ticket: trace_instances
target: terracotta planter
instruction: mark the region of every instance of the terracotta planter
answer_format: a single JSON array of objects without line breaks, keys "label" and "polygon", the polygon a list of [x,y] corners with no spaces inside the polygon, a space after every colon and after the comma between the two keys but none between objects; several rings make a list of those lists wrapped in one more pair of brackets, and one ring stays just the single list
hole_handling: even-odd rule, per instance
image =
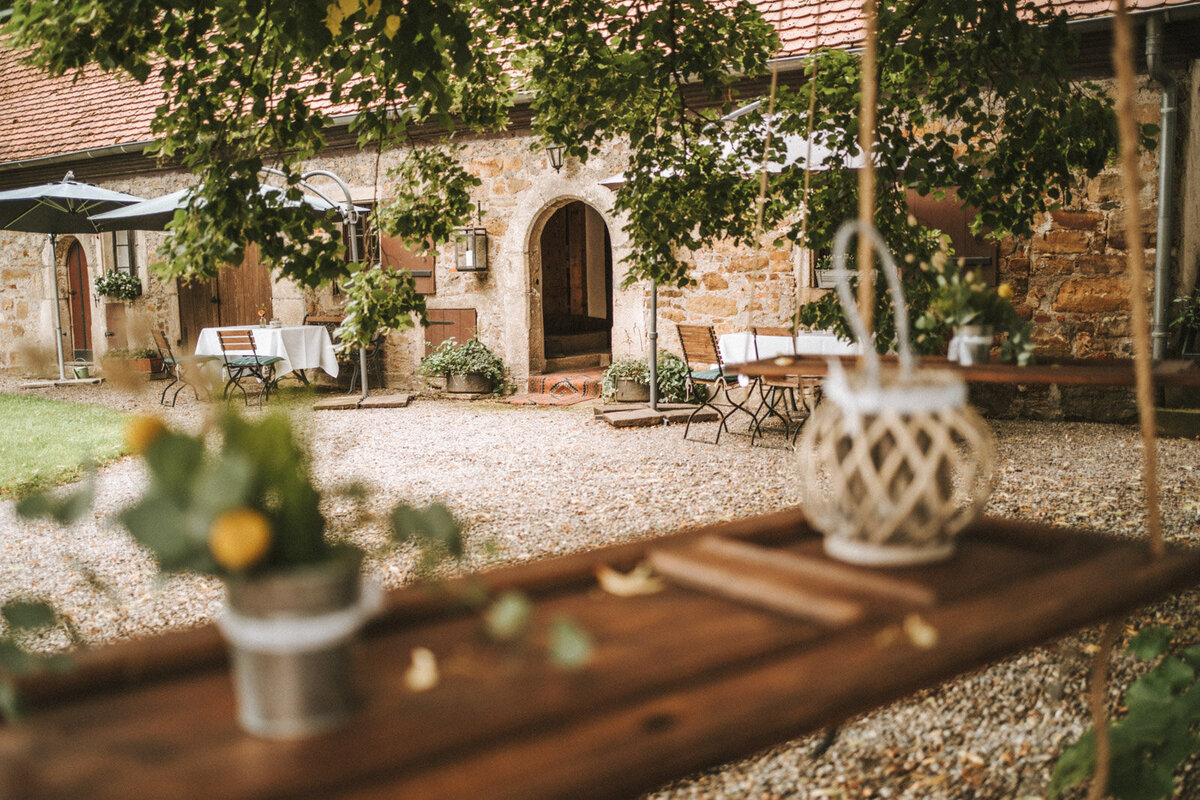
[{"label": "terracotta planter", "polygon": [[480,373],[471,372],[467,373],[447,373],[446,391],[452,393],[467,393],[482,394],[491,393],[493,389],[491,379]]},{"label": "terracotta planter", "polygon": [[119,371],[151,374],[162,371],[163,363],[161,358],[157,357],[150,358],[102,358],[106,365],[116,364]]},{"label": "terracotta planter", "polygon": [[249,733],[271,739],[293,739],[314,735],[346,723],[358,705],[358,693],[353,674],[353,644],[361,626],[379,605],[379,590],[364,593],[359,572],[359,559],[346,557],[318,565],[247,578],[234,577],[226,580],[227,605],[218,623],[229,644],[240,725]]},{"label": "terracotta planter", "polygon": [[618,402],[648,402],[650,395],[649,383],[625,378],[614,378],[614,400]]}]

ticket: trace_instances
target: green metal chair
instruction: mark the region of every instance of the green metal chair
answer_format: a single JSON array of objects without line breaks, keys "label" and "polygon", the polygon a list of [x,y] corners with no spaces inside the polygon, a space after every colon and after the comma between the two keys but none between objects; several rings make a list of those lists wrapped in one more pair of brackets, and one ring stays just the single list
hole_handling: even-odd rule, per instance
[{"label": "green metal chair", "polygon": [[229,330],[217,329],[227,381],[223,393],[223,399],[228,399],[234,387],[243,392],[245,405],[249,405],[249,393],[242,382],[251,379],[258,379],[260,386],[258,393],[258,406],[263,405],[269,398],[270,389],[274,383],[274,365],[284,359],[278,356],[262,356],[257,353],[252,330],[247,329]]}]

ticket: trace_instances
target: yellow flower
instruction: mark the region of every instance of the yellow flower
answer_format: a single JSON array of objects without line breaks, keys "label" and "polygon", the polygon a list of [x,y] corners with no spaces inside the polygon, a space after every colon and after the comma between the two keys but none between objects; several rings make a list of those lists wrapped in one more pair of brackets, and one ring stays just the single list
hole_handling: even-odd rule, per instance
[{"label": "yellow flower", "polygon": [[271,544],[271,531],[269,522],[263,514],[250,508],[239,508],[222,514],[215,519],[210,528],[208,542],[210,551],[219,566],[231,571],[242,571],[258,563],[266,556]]},{"label": "yellow flower", "polygon": [[125,440],[129,451],[137,455],[143,455],[159,437],[167,431],[167,427],[161,418],[154,416],[137,416],[127,426],[125,432]]},{"label": "yellow flower", "polygon": [[392,14],[387,17],[383,31],[389,40],[393,39],[398,31],[401,24],[401,18],[397,15]]},{"label": "yellow flower", "polygon": [[1008,283],[1002,283],[997,288],[997,295],[1004,300],[1011,300],[1014,294],[1012,286]]}]

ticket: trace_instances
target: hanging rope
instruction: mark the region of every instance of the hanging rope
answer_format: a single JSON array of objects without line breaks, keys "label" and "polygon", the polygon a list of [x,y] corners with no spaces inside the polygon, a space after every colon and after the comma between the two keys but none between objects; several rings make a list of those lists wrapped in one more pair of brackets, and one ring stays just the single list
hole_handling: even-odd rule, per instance
[{"label": "hanging rope", "polygon": [[[1155,558],[1165,554],[1160,514],[1155,435],[1155,414],[1152,392],[1149,322],[1145,299],[1144,253],[1142,235],[1138,141],[1134,112],[1135,86],[1132,27],[1125,0],[1117,0],[1114,24],[1114,39],[1112,55],[1117,83],[1116,113],[1119,131],[1123,194],[1126,215],[1127,263],[1130,276],[1130,305],[1135,361],[1136,393],[1143,453],[1143,483],[1151,552]],[[1089,703],[1095,735],[1095,768],[1087,800],[1100,800],[1106,793],[1110,768],[1111,746],[1107,722],[1106,693],[1108,667],[1120,627],[1120,621],[1111,621],[1104,627],[1098,651],[1094,656],[1089,695]],[[1165,242],[1157,242],[1158,247],[1170,246]]]},{"label": "hanging rope", "polygon": [[[813,138],[815,127],[816,93],[817,86],[818,64],[816,59],[810,57],[812,72],[809,79],[810,87],[806,139],[806,148],[803,193],[803,216],[801,222],[801,242],[808,248],[808,227],[810,212]],[[798,321],[801,304],[800,295],[802,280],[802,268],[797,258],[794,269],[795,293],[795,308],[792,327],[794,332]],[[816,5],[815,26],[819,31],[822,13],[822,5],[820,1]],[[810,264],[809,269],[813,269],[815,265]]]},{"label": "hanging rope", "polygon": [[[875,0],[863,0],[862,8],[865,25],[865,45],[862,57],[860,84],[860,148],[862,152],[863,164],[859,174],[858,219],[863,226],[874,225],[875,179],[873,151],[875,135],[877,83],[877,24]],[[858,299],[859,311],[869,335],[874,325],[874,278],[872,270],[873,256],[870,241],[864,236],[859,236],[857,250],[858,282]],[[862,346],[870,346],[865,341]]]}]

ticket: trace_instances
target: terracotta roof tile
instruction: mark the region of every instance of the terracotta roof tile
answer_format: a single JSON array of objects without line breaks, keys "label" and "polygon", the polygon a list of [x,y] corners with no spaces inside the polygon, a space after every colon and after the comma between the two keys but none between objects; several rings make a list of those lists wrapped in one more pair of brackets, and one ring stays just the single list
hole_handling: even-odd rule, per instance
[{"label": "terracotta roof tile", "polygon": [[[77,81],[74,77],[51,78],[21,63],[19,54],[5,46],[5,40],[0,38],[0,164],[150,140],[154,110],[160,101],[159,89],[153,79],[145,85],[88,68]],[[860,46],[863,36],[860,0],[755,0],[767,20],[778,29],[781,41],[780,57],[802,56],[820,47],[844,48]],[[1100,17],[1111,14],[1110,0],[1042,0],[1043,5],[1079,18]],[[1128,0],[1131,11],[1153,11],[1186,4],[1195,0]],[[334,113],[343,109],[326,109]]]}]

